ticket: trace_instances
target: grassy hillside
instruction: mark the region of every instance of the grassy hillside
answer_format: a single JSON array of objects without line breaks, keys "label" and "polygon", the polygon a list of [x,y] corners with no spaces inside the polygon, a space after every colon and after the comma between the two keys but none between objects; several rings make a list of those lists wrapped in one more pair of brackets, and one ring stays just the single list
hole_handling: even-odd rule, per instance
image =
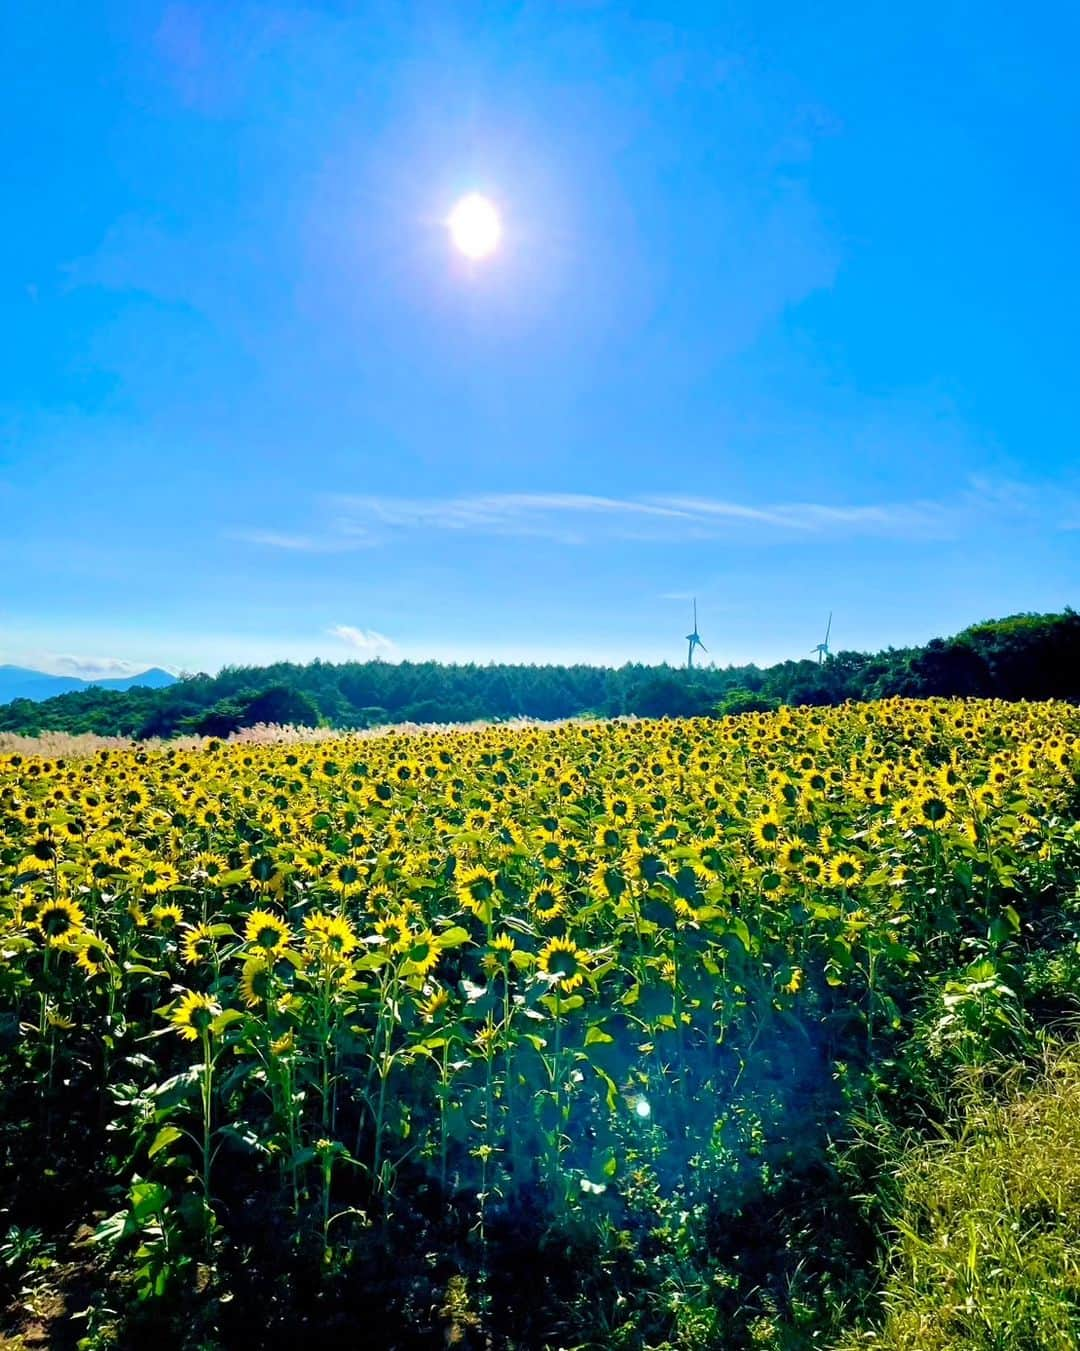
[{"label": "grassy hillside", "polygon": [[31,734],[45,730],[151,737],[191,732],[217,736],[261,722],[358,727],[405,721],[439,723],[526,716],[549,720],[587,713],[686,716],[715,711],[767,710],[782,705],[824,705],[896,695],[911,697],[956,696],[1080,699],[1080,615],[1068,610],[1058,615],[1023,615],[975,626],[948,640],[934,640],[923,647],[870,654],[839,652],[820,665],[815,661],[786,662],[770,667],[682,668],[627,665],[617,669],[585,666],[459,665],[406,662],[279,664],[262,668],[228,668],[217,676],[192,675],[163,690],[137,689],[122,693],[96,689],[35,703],[21,700],[0,708],[0,730]]}]

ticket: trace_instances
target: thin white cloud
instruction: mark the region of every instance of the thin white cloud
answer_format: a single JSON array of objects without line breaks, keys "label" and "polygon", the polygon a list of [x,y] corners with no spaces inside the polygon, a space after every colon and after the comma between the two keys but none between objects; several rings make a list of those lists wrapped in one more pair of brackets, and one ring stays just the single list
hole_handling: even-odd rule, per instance
[{"label": "thin white cloud", "polygon": [[226,533],[226,538],[251,545],[288,552],[309,553],[340,553],[370,546],[372,542],[366,537],[365,533],[355,529],[343,530],[339,533],[318,537],[312,535],[296,534],[256,528],[232,530]]},{"label": "thin white cloud", "polygon": [[298,534],[265,529],[234,531],[230,537],[263,547],[287,551],[333,553],[373,547],[398,534],[421,531],[540,538],[575,546],[611,539],[645,544],[694,539],[830,539],[837,536],[929,540],[953,539],[993,522],[1035,522],[1053,517],[1058,528],[1068,528],[1076,516],[1060,493],[1051,492],[1049,486],[985,478],[974,478],[952,499],[858,503],[797,501],[743,502],[703,495],[655,494],[627,497],[571,492],[493,493],[437,497],[374,495],[333,496],[323,499],[327,522],[317,532]]},{"label": "thin white cloud", "polygon": [[689,535],[713,537],[742,529],[825,534],[841,531],[852,534],[928,536],[951,532],[955,522],[944,504],[929,502],[857,505],[802,503],[756,505],[706,497],[666,495],[630,498],[570,493],[510,493],[424,499],[382,496],[337,497],[332,500],[339,515],[337,530],[358,531],[368,540],[383,532],[423,529],[455,532],[538,536],[578,543],[601,535],[640,540],[668,540]]},{"label": "thin white cloud", "polygon": [[80,657],[72,655],[58,655],[52,658],[52,664],[62,672],[87,678],[108,677],[112,676],[119,677],[135,673],[138,669],[135,665],[122,659],[107,657]]},{"label": "thin white cloud", "polygon": [[802,528],[827,531],[839,529],[868,534],[892,534],[918,536],[953,534],[955,527],[952,510],[944,503],[928,501],[877,505],[841,506],[810,503],[791,504],[776,509],[791,522],[798,522]]},{"label": "thin white cloud", "polygon": [[1001,512],[1013,515],[1029,515],[1039,510],[1040,490],[1034,485],[1012,479],[973,475],[969,480],[967,499],[973,508],[982,511]]},{"label": "thin white cloud", "polygon": [[330,636],[368,657],[383,656],[390,656],[397,650],[393,641],[384,635],[373,630],[365,630],[349,625],[336,625],[327,630]]},{"label": "thin white cloud", "polygon": [[683,518],[714,523],[721,519],[788,528],[805,528],[802,523],[783,514],[785,508],[760,507],[709,498],[680,496],[652,499],[678,512]]},{"label": "thin white cloud", "polygon": [[6,659],[47,674],[69,676],[85,680],[118,679],[142,673],[152,665],[151,661],[135,661],[108,656],[87,656],[36,649],[22,652]]},{"label": "thin white cloud", "polygon": [[343,519],[356,525],[357,516],[372,519],[386,526],[405,528],[429,527],[448,530],[500,530],[527,527],[542,517],[573,514],[648,516],[669,519],[685,518],[687,514],[676,507],[642,501],[619,499],[604,496],[566,493],[509,493],[480,495],[468,497],[419,499],[371,496],[338,497],[334,500],[345,514]]},{"label": "thin white cloud", "polygon": [[1014,479],[972,475],[965,498],[967,509],[981,521],[992,517],[1015,526],[1041,527],[1062,531],[1080,529],[1080,489],[1075,480],[1052,482],[1027,482]]}]

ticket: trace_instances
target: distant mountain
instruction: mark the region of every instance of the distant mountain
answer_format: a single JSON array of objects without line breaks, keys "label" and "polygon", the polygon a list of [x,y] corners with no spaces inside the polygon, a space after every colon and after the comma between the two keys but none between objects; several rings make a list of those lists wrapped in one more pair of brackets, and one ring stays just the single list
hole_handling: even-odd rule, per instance
[{"label": "distant mountain", "polygon": [[40,701],[59,695],[93,688],[126,691],[135,687],[164,688],[175,683],[176,678],[162,668],[152,668],[138,674],[126,677],[86,680],[73,676],[55,675],[13,665],[0,665],[0,704],[5,704],[17,699]]}]

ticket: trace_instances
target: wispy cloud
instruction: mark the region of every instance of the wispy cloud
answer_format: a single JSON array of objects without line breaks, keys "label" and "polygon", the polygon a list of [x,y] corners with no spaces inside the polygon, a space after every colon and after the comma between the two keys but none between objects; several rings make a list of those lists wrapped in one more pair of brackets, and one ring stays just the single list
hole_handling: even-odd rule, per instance
[{"label": "wispy cloud", "polygon": [[26,660],[32,667],[52,674],[73,676],[86,680],[121,678],[140,673],[148,668],[149,662],[141,663],[109,656],[84,656],[51,652],[36,652]]},{"label": "wispy cloud", "polygon": [[365,533],[379,526],[389,530],[428,529],[507,535],[538,536],[569,542],[581,542],[596,529],[595,521],[585,525],[584,517],[601,518],[609,531],[620,522],[647,520],[670,522],[688,519],[687,514],[676,507],[653,502],[621,499],[598,495],[565,493],[509,493],[426,499],[368,496],[339,497],[333,500],[340,513],[336,526],[343,530],[360,530]]},{"label": "wispy cloud", "polygon": [[88,679],[122,677],[134,674],[140,669],[130,661],[111,657],[82,657],[71,655],[57,655],[52,660],[53,666],[60,672]]},{"label": "wispy cloud", "polygon": [[1044,523],[1051,528],[1068,528],[1075,517],[1061,493],[1048,486],[988,478],[974,478],[952,498],[867,502],[774,501],[750,502],[701,495],[655,494],[627,497],[571,492],[493,493],[437,497],[374,495],[331,496],[322,500],[327,522],[317,531],[296,534],[268,529],[236,530],[230,537],[255,545],[293,552],[332,553],[377,546],[398,534],[421,531],[540,538],[581,546],[599,539],[655,543],[683,539],[830,539],[837,536],[929,540],[955,539],[992,521],[1002,524]]},{"label": "wispy cloud", "polygon": [[965,507],[980,522],[995,518],[1018,527],[1026,526],[1051,531],[1069,531],[1080,528],[1080,482],[1074,476],[1072,480],[1030,482],[1006,477],[972,476],[965,497]]},{"label": "wispy cloud", "polygon": [[320,536],[254,528],[226,531],[226,538],[236,541],[275,550],[304,553],[339,553],[369,547],[374,543],[362,531],[342,528],[339,533],[331,533]]},{"label": "wispy cloud", "polygon": [[368,657],[393,655],[396,651],[396,647],[392,640],[384,635],[373,630],[367,630],[344,624],[334,626],[327,630],[330,636]]},{"label": "wispy cloud", "polygon": [[572,493],[508,493],[424,499],[380,496],[339,497],[332,499],[342,527],[363,530],[366,538],[385,532],[420,529],[513,535],[531,535],[576,542],[602,535],[645,540],[691,535],[714,536],[748,528],[792,533],[848,533],[928,536],[950,532],[950,513],[944,504],[931,502],[855,505],[812,503],[754,504],[704,497],[656,495],[628,498]]}]

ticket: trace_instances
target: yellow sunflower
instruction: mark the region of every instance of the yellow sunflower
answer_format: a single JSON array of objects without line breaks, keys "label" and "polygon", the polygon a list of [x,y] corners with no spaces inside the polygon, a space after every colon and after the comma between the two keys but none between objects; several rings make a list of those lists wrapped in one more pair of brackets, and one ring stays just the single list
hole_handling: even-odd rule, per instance
[{"label": "yellow sunflower", "polygon": [[535,889],[529,899],[529,906],[536,920],[540,923],[548,923],[564,913],[565,909],[565,902],[563,896],[555,887],[548,883],[544,883]]},{"label": "yellow sunflower", "polygon": [[188,991],[183,997],[169,1017],[170,1022],[183,1038],[192,1041],[198,1040],[201,1035],[208,1032],[213,1021],[221,1012],[221,1006],[208,996],[197,992]]},{"label": "yellow sunflower", "polygon": [[85,933],[74,940],[77,945],[76,963],[90,978],[98,976],[107,970],[111,957],[111,950],[106,942],[93,933]]},{"label": "yellow sunflower", "polygon": [[254,1008],[264,1003],[269,995],[272,973],[272,965],[263,955],[252,955],[245,960],[240,977],[240,989],[241,999],[247,1007]]},{"label": "yellow sunflower", "polygon": [[457,880],[457,895],[462,906],[482,918],[489,918],[496,891],[497,880],[495,874],[483,867],[474,867],[464,872]]},{"label": "yellow sunflower", "polygon": [[587,969],[587,955],[572,939],[565,937],[556,937],[549,940],[539,954],[538,968],[554,988],[562,993],[570,993],[584,982]]},{"label": "yellow sunflower", "polygon": [[39,914],[43,903],[42,898],[36,895],[31,894],[25,896],[16,902],[15,909],[15,920],[17,924],[29,928],[36,927]]},{"label": "yellow sunflower", "polygon": [[752,834],[755,842],[762,851],[772,852],[779,846],[781,835],[780,823],[774,815],[758,817],[752,825]]},{"label": "yellow sunflower", "polygon": [[249,944],[257,947],[267,954],[278,954],[288,946],[291,936],[288,926],[274,914],[265,910],[255,910],[248,916],[245,928],[245,941]]},{"label": "yellow sunflower", "polygon": [[425,997],[419,1006],[421,1015],[424,1021],[428,1023],[433,1023],[450,1003],[450,994],[444,987],[439,987]]},{"label": "yellow sunflower", "polygon": [[824,882],[826,876],[827,866],[823,858],[815,853],[810,853],[802,860],[801,869],[803,877],[812,884]]},{"label": "yellow sunflower", "polygon": [[317,955],[324,955],[344,959],[356,948],[358,939],[349,922],[341,916],[334,916],[321,912],[313,912],[303,919],[308,950]]},{"label": "yellow sunflower", "polygon": [[36,925],[51,947],[64,943],[83,928],[85,920],[84,912],[78,904],[67,899],[60,898],[44,901],[38,911]]},{"label": "yellow sunflower", "polygon": [[58,861],[60,854],[59,847],[50,832],[46,831],[39,834],[31,841],[29,851],[22,859],[19,866],[22,872],[41,871],[50,871]]},{"label": "yellow sunflower", "polygon": [[187,927],[181,946],[181,953],[184,964],[195,965],[211,956],[215,950],[215,938],[212,927],[206,923]]},{"label": "yellow sunflower", "polygon": [[862,864],[856,856],[850,853],[841,852],[834,855],[829,859],[826,872],[826,880],[829,885],[835,887],[850,887],[856,885],[862,875]]},{"label": "yellow sunflower", "polygon": [[915,824],[934,830],[943,829],[952,820],[953,808],[950,798],[943,793],[930,790],[925,790],[917,795],[911,809],[910,818]]},{"label": "yellow sunflower", "polygon": [[173,888],[179,881],[179,873],[170,863],[151,861],[144,864],[135,879],[145,895],[151,897]]},{"label": "yellow sunflower", "polygon": [[167,934],[173,933],[183,923],[183,913],[180,907],[174,903],[154,905],[151,910],[151,917],[156,928]]},{"label": "yellow sunflower", "polygon": [[410,936],[408,944],[403,951],[406,959],[402,969],[404,974],[424,977],[434,970],[440,958],[440,950],[436,936],[429,928]]}]

